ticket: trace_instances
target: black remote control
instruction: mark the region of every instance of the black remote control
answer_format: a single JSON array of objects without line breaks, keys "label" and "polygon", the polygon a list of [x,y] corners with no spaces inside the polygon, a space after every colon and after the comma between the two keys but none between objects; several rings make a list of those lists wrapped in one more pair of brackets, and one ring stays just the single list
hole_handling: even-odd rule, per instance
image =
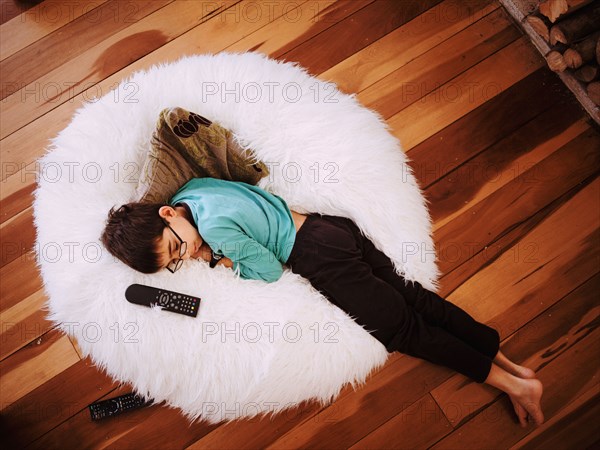
[{"label": "black remote control", "polygon": [[161,306],[163,310],[177,313],[193,317],[197,317],[200,302],[200,298],[172,291],[139,284],[132,284],[127,289],[125,293],[126,299],[131,303],[151,307],[155,305]]},{"label": "black remote control", "polygon": [[152,400],[146,401],[139,395],[132,393],[127,394],[110,399],[94,403],[88,406],[90,411],[91,419],[95,421],[118,415],[128,411],[152,404]]}]

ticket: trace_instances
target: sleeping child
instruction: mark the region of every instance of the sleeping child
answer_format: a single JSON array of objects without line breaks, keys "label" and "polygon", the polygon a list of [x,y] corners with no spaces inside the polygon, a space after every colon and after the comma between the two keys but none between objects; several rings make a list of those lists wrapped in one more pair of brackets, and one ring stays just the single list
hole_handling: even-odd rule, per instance
[{"label": "sleeping child", "polygon": [[330,301],[345,312],[383,344],[389,353],[397,351],[451,368],[479,383],[486,383],[508,393],[521,425],[525,426],[528,420],[538,425],[544,420],[540,404],[543,388],[534,371],[511,362],[499,349],[499,335],[497,331],[475,320],[463,310],[423,287],[417,282],[409,282],[395,271],[392,261],[362,234],[354,222],[344,217],[315,214],[304,215],[291,210],[283,199],[256,186],[241,182],[207,178],[194,178],[177,191],[168,204],[130,203],[110,210],[107,223],[101,239],[110,253],[137,271],[150,274],[165,269],[175,273],[188,258],[200,258],[230,268],[242,278],[275,282],[281,277],[285,265],[293,272],[305,278]]}]

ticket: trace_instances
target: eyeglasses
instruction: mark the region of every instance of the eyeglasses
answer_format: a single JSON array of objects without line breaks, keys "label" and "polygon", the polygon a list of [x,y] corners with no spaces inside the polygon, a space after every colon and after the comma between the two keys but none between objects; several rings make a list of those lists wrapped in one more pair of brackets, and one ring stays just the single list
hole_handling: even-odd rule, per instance
[{"label": "eyeglasses", "polygon": [[170,263],[166,267],[171,273],[175,273],[182,266],[183,262],[182,257],[186,254],[187,248],[187,242],[183,241],[179,236],[172,228],[164,218],[163,221],[165,224],[171,231],[180,242],[179,259],[168,262]]}]

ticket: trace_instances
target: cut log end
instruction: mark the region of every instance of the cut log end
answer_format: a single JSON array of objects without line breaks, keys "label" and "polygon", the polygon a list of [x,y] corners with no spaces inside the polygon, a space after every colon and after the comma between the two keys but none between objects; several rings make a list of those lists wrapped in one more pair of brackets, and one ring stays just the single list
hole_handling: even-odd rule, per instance
[{"label": "cut log end", "polygon": [[576,69],[582,66],[584,61],[581,55],[575,50],[570,48],[565,51],[563,55],[565,62],[568,67],[572,69]]},{"label": "cut log end", "polygon": [[553,23],[555,22],[558,17],[567,12],[569,8],[566,0],[541,0],[539,7],[539,12],[545,16]]},{"label": "cut log end", "polygon": [[557,72],[562,72],[566,70],[568,66],[562,54],[557,51],[551,51],[546,55],[546,59],[549,67],[552,71]]},{"label": "cut log end", "polygon": [[539,17],[530,15],[525,19],[535,32],[547,42],[550,42],[550,29],[546,24],[544,20]]},{"label": "cut log end", "polygon": [[576,11],[596,0],[541,0],[539,6],[539,12],[550,20],[550,22],[555,23],[558,19],[562,19],[572,14]]},{"label": "cut log end", "polygon": [[599,69],[597,65],[588,64],[583,66],[574,72],[575,78],[584,83],[589,83],[597,79],[599,74]]},{"label": "cut log end", "polygon": [[550,30],[550,41],[551,45],[557,45],[558,43],[567,44],[568,42],[566,37],[560,28],[556,26],[553,26]]},{"label": "cut log end", "polygon": [[587,92],[590,99],[598,106],[600,106],[600,82],[592,82],[588,84],[587,88]]}]

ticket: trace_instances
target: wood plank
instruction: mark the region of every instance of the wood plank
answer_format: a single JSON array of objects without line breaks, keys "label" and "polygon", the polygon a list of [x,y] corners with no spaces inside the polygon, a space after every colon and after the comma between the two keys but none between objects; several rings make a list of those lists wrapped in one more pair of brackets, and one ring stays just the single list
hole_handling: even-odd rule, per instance
[{"label": "wood plank", "polygon": [[[563,147],[572,148],[582,141],[586,142],[583,136],[595,134],[590,131],[589,124],[582,120],[571,122],[578,114],[569,114],[577,111],[577,105],[571,104],[564,108],[551,107],[517,130],[473,157],[441,178],[426,190],[427,198],[436,206],[430,210],[435,223],[434,230],[440,229],[464,213],[473,205],[479,203],[521,176],[524,188],[533,183],[547,184],[560,176],[547,170],[551,170],[543,161]],[[588,162],[593,165],[593,159]],[[580,178],[585,179],[585,173]],[[595,169],[600,168],[597,163]]]},{"label": "wood plank", "polygon": [[431,387],[440,383],[450,375],[450,370],[404,355],[394,363],[388,364],[374,376],[366,386],[360,388],[352,395],[339,399],[309,420],[303,422],[272,443],[266,448],[305,448],[309,447],[330,448],[345,448],[352,445],[403,411],[428,392]]},{"label": "wood plank", "polygon": [[401,413],[397,415],[352,446],[351,449],[398,448],[412,449],[417,448],[424,448],[434,443],[453,429],[430,394],[427,394]]},{"label": "wood plank", "polygon": [[[276,415],[252,418],[238,421],[232,421],[224,423],[204,436],[196,439],[194,443],[185,448],[189,450],[199,450],[210,449],[219,450],[224,448],[247,449],[254,449],[261,448],[280,437],[299,424],[312,417],[323,409],[317,402],[302,402]],[[339,398],[351,394],[347,385],[342,391]]]},{"label": "wood plank", "polygon": [[22,349],[0,362],[0,381],[2,387],[0,407],[2,411],[18,400],[80,360],[68,338],[58,330],[54,329]]},{"label": "wood plank", "polygon": [[46,312],[44,308],[47,298],[41,289],[30,296],[23,299],[14,306],[0,313],[0,322],[2,326],[0,333],[0,340],[2,344],[0,348],[0,359],[4,359],[30,342],[39,338],[53,327],[52,323],[46,319]]},{"label": "wood plank", "polygon": [[[536,70],[543,66],[543,62],[524,37],[514,42],[462,74],[423,97],[419,102],[414,103],[388,119],[388,123],[406,150],[410,149],[453,122],[497,95]],[[498,67],[503,67],[502,71],[498,71]]]},{"label": "wood plank", "polygon": [[[598,239],[599,217],[588,213],[589,207],[600,196],[600,179],[596,178],[518,242],[511,250],[506,252],[491,265],[483,269],[464,283],[449,296],[453,302],[467,311],[474,317],[494,326],[503,337],[510,335],[546,308],[553,298],[561,298],[596,272],[600,262],[595,239]],[[534,255],[527,246],[536,245]],[[569,246],[563,246],[563,242],[569,242]]]},{"label": "wood plank", "polygon": [[[21,14],[0,25],[0,41],[2,45],[0,49],[0,60],[3,60],[61,28],[70,22],[93,11],[108,0],[86,0],[70,3],[59,1],[47,1],[35,6],[26,14]],[[96,10],[93,14],[99,14]],[[94,23],[98,22],[97,18]]]},{"label": "wood plank", "polygon": [[[503,352],[512,360],[538,371],[555,358],[566,351],[578,341],[581,323],[587,323],[590,316],[598,312],[597,294],[600,290],[600,275],[596,274],[563,298],[557,299],[555,303],[503,342],[501,346]],[[473,383],[461,374],[456,374],[430,392],[453,427],[459,426],[478,412],[482,410],[500,396],[501,392],[489,386]]]},{"label": "wood plank", "polygon": [[520,34],[511,24],[502,9],[498,9],[438,45],[365,89],[358,97],[364,105],[377,111],[385,118],[391,117],[445,84],[459,75],[519,38]]},{"label": "wood plank", "polygon": [[[475,185],[482,182],[486,183],[486,188],[479,188],[470,189],[471,180],[464,182],[465,196],[456,193],[457,198],[448,209],[456,208],[458,212],[452,212],[453,219],[437,228],[437,222],[434,227],[434,235],[438,244],[439,266],[444,273],[458,266],[501,236],[517,223],[522,222],[556,198],[598,171],[600,167],[600,156],[597,151],[600,145],[600,135],[593,130],[588,129],[540,161],[518,162],[508,165],[507,173],[500,172],[507,182],[503,187],[498,176],[498,182],[486,180],[489,175],[488,169],[504,156],[496,152],[491,152],[489,157],[484,153],[481,158],[476,158],[473,167],[467,169],[476,175],[461,175],[461,177],[473,176]],[[443,188],[458,190],[463,189],[463,183],[455,183],[456,178],[449,174],[450,182],[441,187],[443,196],[450,199],[452,194],[443,192]],[[557,139],[538,147],[542,157],[553,150],[555,146],[561,144],[563,140]],[[443,214],[444,203],[439,197],[433,202],[432,215],[438,216]],[[532,243],[527,254],[534,255],[538,247]],[[470,199],[471,192],[476,192],[481,199]],[[523,258],[528,250],[523,242],[521,248]],[[498,187],[499,189],[484,197],[486,189],[490,191]],[[488,220],[492,214],[494,218],[493,224]],[[505,154],[510,155],[508,148]]]},{"label": "wood plank", "polygon": [[[153,405],[98,422],[92,421],[87,408],[81,410],[30,444],[28,448],[41,449],[71,447],[84,448],[104,448],[121,435],[126,430],[140,425],[141,419],[164,407]],[[126,385],[113,389],[114,385],[103,382],[103,395],[94,399],[88,396],[85,402],[77,403],[81,405],[99,400],[104,400],[131,392],[131,387]],[[91,377],[89,382],[93,382],[93,377]]]},{"label": "wood plank", "polygon": [[[290,50],[299,46],[308,40],[373,2],[375,0],[358,0],[348,1],[338,0],[336,1],[309,1],[290,3],[282,8],[283,15],[276,17],[266,25],[236,42],[227,48],[228,51],[257,51],[266,54],[275,59],[282,59]],[[294,5],[298,7],[292,9]]]},{"label": "wood plank", "polygon": [[[334,403],[328,407],[321,407],[317,402],[302,402],[274,416],[259,417],[237,421],[224,423],[188,447],[188,449],[213,449],[232,448],[241,449],[264,448],[297,426],[321,421],[334,422],[330,410],[329,415],[324,418],[317,415],[327,408],[336,408],[336,403],[347,397],[356,395],[351,385],[345,385]],[[389,356],[384,367],[393,366],[394,371],[396,362],[405,356],[396,353]],[[370,383],[372,378],[380,376],[378,370],[368,376],[365,383]]]},{"label": "wood plank", "polygon": [[[569,111],[577,111],[577,103],[566,92],[565,88],[548,68],[541,68],[477,108],[436,133],[407,152],[416,177],[424,189],[463,163],[517,129],[547,109],[556,105],[556,109],[568,108]],[[574,121],[585,115],[580,111],[566,118]]]},{"label": "wood plank", "polygon": [[25,0],[21,1],[15,0],[0,0],[0,24],[3,24],[16,17],[35,7],[41,0]]},{"label": "wood plank", "polygon": [[309,40],[302,46],[291,50],[285,54],[287,60],[297,61],[312,74],[319,74],[332,67],[348,57],[401,26],[437,4],[442,0],[425,0],[418,2],[403,2],[401,9],[396,2],[388,1],[374,2]]},{"label": "wood plank", "polygon": [[43,287],[37,269],[35,256],[31,251],[22,258],[21,257],[6,265],[0,269],[0,277],[3,281],[0,285],[0,311],[4,311],[13,306],[26,297],[30,296]]},{"label": "wood plank", "polygon": [[492,264],[501,256],[506,252],[512,252],[514,257],[518,258],[519,252],[518,247],[514,248],[523,236],[525,236],[568,201],[581,190],[582,186],[586,186],[596,176],[592,176],[554,200],[549,204],[530,217],[526,220],[514,226],[510,230],[497,240],[492,242],[485,248],[481,251],[475,254],[469,259],[455,269],[441,277],[441,286],[440,291],[446,296],[452,292],[467,279],[474,275],[480,270]]},{"label": "wood plank", "polygon": [[[459,0],[445,0],[427,11],[343,60],[334,66],[320,74],[319,78],[334,81],[341,91],[349,93],[358,93],[402,67],[418,56],[423,54],[440,44],[488,14],[497,9],[499,5],[488,0],[467,2]],[[447,11],[452,11],[451,17]]]},{"label": "wood plank", "polygon": [[66,102],[56,109],[29,125],[26,129],[22,129],[12,134],[0,142],[0,155],[2,159],[0,183],[0,197],[2,208],[2,223],[11,218],[9,211],[22,211],[32,204],[32,193],[36,183],[44,176],[44,168],[37,160],[46,153],[46,149],[50,144],[50,140],[69,124],[76,109],[82,106],[82,102]]},{"label": "wood plank", "polygon": [[32,209],[27,209],[4,223],[0,227],[0,238],[2,242],[2,252],[0,260],[0,268],[18,259],[25,257],[33,247],[35,239],[35,229],[33,223]]},{"label": "wood plank", "polygon": [[[33,204],[34,198],[33,193],[36,185],[32,183],[25,186],[17,191],[10,194],[5,198],[0,199],[0,225],[14,216],[21,212],[29,205]],[[2,185],[5,185],[4,179],[0,178],[0,190]],[[17,176],[10,181],[19,181]],[[20,181],[18,184],[21,185]]]},{"label": "wood plank", "polygon": [[[180,411],[157,405],[153,409],[153,414],[149,415],[150,411],[137,421],[144,426],[128,426],[119,434],[111,433],[110,438],[102,443],[105,447],[113,449],[136,448],[140,442],[144,442],[144,448],[160,450],[167,448],[183,448],[192,443],[200,437],[205,435],[219,426],[218,424],[210,425],[205,422],[197,422],[189,425],[181,415]],[[109,427],[105,427],[101,434],[105,434]],[[97,432],[91,435],[102,435]],[[90,439],[86,437],[86,441],[90,443]]]}]

